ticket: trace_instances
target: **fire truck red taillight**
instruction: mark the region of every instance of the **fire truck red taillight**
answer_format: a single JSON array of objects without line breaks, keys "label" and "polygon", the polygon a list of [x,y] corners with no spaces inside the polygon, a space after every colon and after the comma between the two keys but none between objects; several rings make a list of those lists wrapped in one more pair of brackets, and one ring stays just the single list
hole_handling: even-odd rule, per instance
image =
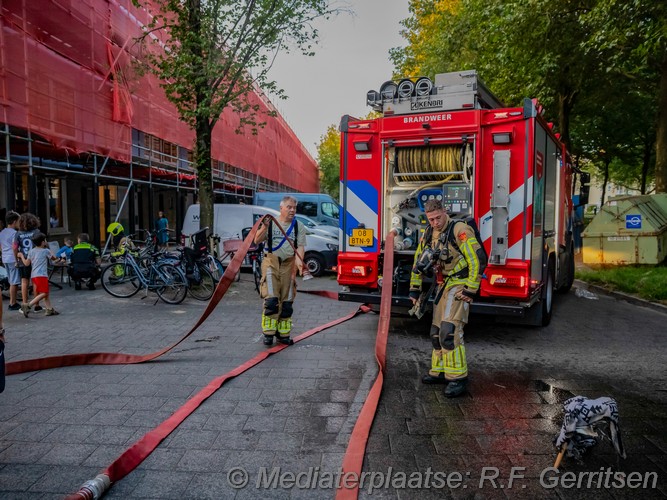
[{"label": "fire truck red taillight", "polygon": [[524,288],[526,279],[524,276],[507,276],[500,274],[492,274],[489,279],[489,283],[494,286],[513,287]]},{"label": "fire truck red taillight", "polygon": [[354,275],[365,277],[367,275],[367,271],[365,267],[363,266],[353,266],[351,269],[351,273]]}]

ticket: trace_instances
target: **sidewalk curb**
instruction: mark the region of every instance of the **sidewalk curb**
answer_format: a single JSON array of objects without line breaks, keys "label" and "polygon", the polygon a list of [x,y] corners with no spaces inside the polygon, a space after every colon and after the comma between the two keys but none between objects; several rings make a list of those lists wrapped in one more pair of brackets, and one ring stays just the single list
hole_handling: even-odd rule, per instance
[{"label": "sidewalk curb", "polygon": [[622,292],[609,290],[601,286],[592,284],[576,279],[575,278],[574,285],[577,288],[586,289],[597,293],[613,297],[619,300],[623,300],[632,304],[652,309],[667,315],[667,306],[636,297]]}]

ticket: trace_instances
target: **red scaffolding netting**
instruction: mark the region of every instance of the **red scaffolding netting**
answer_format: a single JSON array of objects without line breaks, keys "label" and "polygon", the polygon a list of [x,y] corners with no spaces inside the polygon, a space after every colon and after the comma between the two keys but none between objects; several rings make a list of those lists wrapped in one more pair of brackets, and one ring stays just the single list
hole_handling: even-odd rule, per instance
[{"label": "red scaffolding netting", "polygon": [[[140,75],[134,70],[129,53],[136,49],[135,39],[141,32],[141,26],[148,21],[148,13],[133,6],[131,0],[1,0],[0,5],[0,120],[12,126],[28,130],[45,138],[57,148],[75,153],[92,152],[127,163],[132,157],[132,128],[188,149],[193,148],[194,134],[179,118],[176,109],[166,98],[156,78],[148,74]],[[249,130],[237,135],[239,119],[231,109],[226,109],[214,131],[212,154],[214,159],[303,192],[317,191],[319,183],[317,165],[282,117],[265,117],[266,126],[254,137]],[[260,93],[249,96],[265,112],[274,110]]]}]

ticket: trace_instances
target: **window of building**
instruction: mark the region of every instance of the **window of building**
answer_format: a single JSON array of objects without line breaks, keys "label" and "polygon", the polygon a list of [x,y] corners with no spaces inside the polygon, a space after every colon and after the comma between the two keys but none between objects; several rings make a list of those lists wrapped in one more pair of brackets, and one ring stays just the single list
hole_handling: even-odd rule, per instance
[{"label": "window of building", "polygon": [[162,164],[176,166],[178,158],[178,147],[177,145],[157,137],[150,134],[144,134],[144,145],[150,158]]},{"label": "window of building", "polygon": [[46,186],[47,192],[47,210],[49,234],[68,233],[67,223],[66,188],[66,181],[62,179],[48,177]]}]

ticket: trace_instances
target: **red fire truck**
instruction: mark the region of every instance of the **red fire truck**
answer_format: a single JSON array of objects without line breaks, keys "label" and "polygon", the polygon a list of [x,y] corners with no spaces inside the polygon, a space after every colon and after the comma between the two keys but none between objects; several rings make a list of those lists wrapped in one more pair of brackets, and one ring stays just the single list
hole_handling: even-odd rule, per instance
[{"label": "red fire truck", "polygon": [[[411,304],[408,296],[410,274],[418,241],[427,224],[423,208],[428,199],[440,199],[450,215],[474,217],[490,260],[471,312],[502,316],[519,323],[546,325],[551,319],[553,291],[568,291],[574,280],[573,207],[573,166],[565,147],[541,114],[541,107],[536,100],[525,99],[522,107],[505,108],[483,84],[474,70],[436,75],[434,82],[427,78],[386,83],[367,94],[367,104],[383,115],[375,119],[361,120],[345,116],[341,120],[341,237],[338,258],[338,281],[342,288],[339,299],[378,304],[382,286],[393,286],[392,310],[398,313],[407,311]],[[384,253],[394,251],[394,276],[380,276]],[[384,248],[384,238],[392,228],[397,232],[394,248]]]}]

